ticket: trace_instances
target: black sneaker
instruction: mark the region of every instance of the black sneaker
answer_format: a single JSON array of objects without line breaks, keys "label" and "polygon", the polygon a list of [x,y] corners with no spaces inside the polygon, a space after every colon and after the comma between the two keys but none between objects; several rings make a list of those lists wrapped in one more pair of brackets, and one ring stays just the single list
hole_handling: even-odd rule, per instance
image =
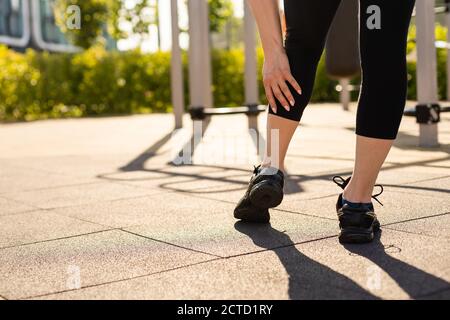
[{"label": "black sneaker", "polygon": [[283,172],[274,168],[262,168],[259,166],[254,169],[253,175],[250,180],[248,188],[243,198],[238,203],[234,211],[234,217],[243,221],[252,222],[267,223],[270,221],[270,217],[268,209],[276,207],[281,203],[283,198],[284,176]]},{"label": "black sneaker", "polygon": [[[342,201],[343,194],[340,194],[336,204],[336,210],[338,215],[340,228],[339,241],[342,243],[366,243],[371,242],[374,238],[374,233],[380,231],[380,224],[374,211],[373,204],[362,204],[356,207],[351,206],[348,204],[343,204]],[[345,179],[340,176],[336,176],[332,179],[337,185],[343,189],[345,189],[351,178]],[[377,194],[372,196],[372,198],[382,205],[382,203],[377,198],[377,196],[381,195],[383,191],[383,187],[380,185],[375,185],[382,190]]]}]

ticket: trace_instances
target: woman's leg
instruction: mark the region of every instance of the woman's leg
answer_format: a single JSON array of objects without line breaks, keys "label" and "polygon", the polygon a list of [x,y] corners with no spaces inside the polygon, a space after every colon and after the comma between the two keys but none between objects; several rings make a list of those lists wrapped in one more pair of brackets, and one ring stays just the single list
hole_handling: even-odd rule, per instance
[{"label": "woman's leg", "polygon": [[[288,112],[278,101],[276,115],[270,108],[267,123],[267,140],[266,150],[267,154],[263,162],[263,166],[274,166],[283,171],[285,158],[289,144],[312,94],[317,66],[322,54],[327,34],[341,0],[316,0],[312,1],[296,0],[285,0],[284,5],[287,31],[285,43],[285,49],[288,56],[292,74],[302,88],[302,95],[299,94],[289,85],[295,100],[295,104]],[[276,143],[277,154],[272,155],[272,148]],[[276,142],[271,139],[272,135],[279,138]],[[272,130],[279,130],[274,134]]]},{"label": "woman's leg", "polygon": [[352,177],[343,194],[343,197],[347,200],[353,203],[370,203],[373,190],[379,172],[389,152],[393,142],[393,140],[376,139],[357,135],[356,144],[356,148],[355,163]]},{"label": "woman's leg", "polygon": [[344,198],[350,202],[361,203],[369,203],[378,174],[386,158],[397,135],[405,105],[407,85],[406,52],[407,37],[410,20],[415,1],[411,0],[392,1],[380,0],[360,0],[360,41],[363,77],[362,88],[358,108],[356,132],[357,138],[355,166],[352,177],[344,192]]},{"label": "woman's leg", "polygon": [[285,7],[287,30],[285,48],[289,63],[291,74],[302,88],[302,94],[298,93],[291,85],[286,82],[296,102],[290,107],[285,108],[278,100],[275,112],[270,107],[267,123],[267,133],[266,156],[261,166],[255,169],[244,197],[240,199],[234,211],[234,217],[243,221],[266,223],[270,220],[269,209],[278,206],[283,198],[284,174],[284,160],[290,142],[311,96],[317,65],[322,54],[327,33],[341,0],[285,0]]},{"label": "woman's leg", "polygon": [[262,163],[262,167],[274,167],[284,172],[285,168],[284,164],[286,155],[291,139],[295,132],[298,126],[298,122],[269,114],[267,120],[267,130],[266,153]]}]

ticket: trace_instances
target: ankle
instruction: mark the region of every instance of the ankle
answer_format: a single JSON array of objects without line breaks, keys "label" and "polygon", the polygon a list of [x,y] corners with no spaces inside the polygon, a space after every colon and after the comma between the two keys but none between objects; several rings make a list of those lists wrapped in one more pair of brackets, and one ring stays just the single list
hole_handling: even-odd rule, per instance
[{"label": "ankle", "polygon": [[371,203],[371,195],[372,194],[368,193],[361,192],[361,190],[356,190],[348,187],[344,190],[343,194],[343,198],[348,201],[354,203]]},{"label": "ankle", "polygon": [[283,174],[285,170],[284,165],[285,164],[274,165],[269,161],[262,161],[260,165],[262,169],[263,168],[275,168],[283,172]]}]

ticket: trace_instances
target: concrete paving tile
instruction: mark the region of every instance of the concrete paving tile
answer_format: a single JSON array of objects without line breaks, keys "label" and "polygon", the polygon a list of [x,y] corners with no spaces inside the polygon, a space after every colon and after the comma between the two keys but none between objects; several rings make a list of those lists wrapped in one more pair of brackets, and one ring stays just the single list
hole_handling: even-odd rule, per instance
[{"label": "concrete paving tile", "polygon": [[450,158],[449,156],[447,160],[446,160],[431,162],[433,163],[429,164],[427,165],[430,166],[445,169],[443,170],[447,170],[450,169]]},{"label": "concrete paving tile", "polygon": [[181,181],[185,178],[181,177],[175,177],[162,173],[149,171],[135,170],[137,171],[122,172],[118,171],[109,173],[102,174],[99,178],[101,181],[108,182],[112,182],[124,185],[148,189],[158,189],[163,192],[171,191],[163,187],[169,183],[173,183],[177,181]]},{"label": "concrete paving tile", "polygon": [[28,168],[4,165],[4,161],[0,161],[0,194],[3,194],[11,192],[18,192],[43,189],[55,187],[86,183],[92,182],[92,179],[80,178],[48,172],[44,170],[34,170]]},{"label": "concrete paving tile", "polygon": [[[290,199],[307,199],[316,198],[339,193],[339,189],[331,181],[332,176],[336,174],[344,174],[344,178],[350,175],[352,168],[343,166],[349,161],[340,161],[328,160],[336,164],[336,170],[332,170],[306,174],[301,174],[294,170],[289,170],[290,175],[286,180],[286,185],[285,190],[286,196],[284,201],[290,201]],[[193,194],[202,194],[209,198],[221,200],[226,199],[234,202],[238,201],[246,189],[251,172],[246,173],[240,173],[236,176],[223,177],[224,180],[230,181],[230,183],[205,179],[169,182],[165,184],[165,187],[173,191],[187,192]],[[441,177],[445,171],[438,169],[433,169],[418,167],[395,169],[389,169],[392,165],[387,164],[382,172],[378,182],[386,184],[391,187],[395,187],[397,191],[401,190],[397,187],[403,186],[406,183],[423,179],[429,179],[432,177]],[[312,159],[307,159],[311,166],[319,166],[315,169],[320,169],[323,161],[319,161]],[[307,164],[306,168],[301,170],[306,172],[309,169]],[[222,197],[225,192],[227,197]],[[298,167],[301,168],[301,160]],[[326,165],[322,169],[326,169]]]},{"label": "concrete paving tile", "polygon": [[326,127],[308,127],[300,126],[300,127],[293,137],[287,157],[287,165],[298,162],[298,157],[316,156],[321,158],[332,157],[343,158],[348,160],[352,159],[354,154],[355,136],[351,131],[346,131],[334,129],[330,129]]},{"label": "concrete paving tile", "polygon": [[[131,232],[159,240],[223,257],[227,257],[261,250],[261,243],[263,243],[265,248],[274,248],[286,245],[308,241],[336,235],[338,231],[338,224],[332,220],[315,218],[282,212],[272,212],[270,225],[248,224],[235,220],[232,214],[233,206],[228,206],[230,211],[224,214],[210,215],[179,214],[175,215],[165,214],[155,218],[143,225],[125,228]],[[259,246],[248,237],[248,233],[252,234],[260,242]],[[273,233],[285,234],[285,237],[274,237]]]},{"label": "concrete paving tile", "polygon": [[390,229],[425,235],[432,236],[440,238],[446,238],[450,239],[450,212],[448,214],[416,220],[386,226]]},{"label": "concrete paving tile", "polygon": [[[319,241],[263,252],[210,262],[143,278],[44,297],[48,299],[380,299],[405,299],[416,298],[450,287],[449,257],[446,250],[449,241],[410,235],[393,231],[385,231],[380,239],[369,245],[344,247],[338,244],[336,238]],[[286,234],[274,231],[274,236],[289,239]],[[264,243],[251,235],[256,243],[264,247]]]},{"label": "concrete paving tile", "polygon": [[[413,118],[404,118],[401,131],[378,182],[386,184],[386,191],[380,198],[386,207],[375,206],[381,222],[387,225],[380,241],[362,247],[340,246],[335,237],[318,241],[311,240],[337,234],[338,229],[334,207],[339,190],[329,179],[335,174],[349,175],[352,169],[355,139],[355,104],[350,112],[343,112],[336,103],[310,106],[290,146],[287,165],[291,177],[286,180],[286,194],[283,204],[272,212],[272,226],[249,226],[236,223],[232,217],[233,208],[245,191],[255,159],[256,149],[247,131],[247,118],[243,115],[214,118],[194,159],[203,166],[167,166],[175,150],[166,138],[172,130],[172,115],[163,115],[44,121],[0,126],[0,242],[17,244],[82,233],[96,225],[72,219],[77,218],[112,227],[125,227],[141,236],[122,231],[104,232],[0,250],[0,297],[13,298],[53,293],[73,288],[78,266],[81,273],[81,286],[93,287],[49,296],[59,299],[76,298],[173,298],[304,299],[327,298],[334,299],[357,298],[427,298],[448,299],[449,261],[448,215],[390,224],[449,212],[450,130],[445,126],[440,127],[440,148],[418,148],[418,127]],[[175,246],[188,247],[229,258],[131,280],[117,281],[207,260],[215,257]],[[29,206],[54,209],[43,214],[20,211]],[[303,244],[256,253],[248,253],[298,243]],[[260,116],[258,121],[263,129],[267,117]],[[186,119],[186,128],[191,127],[190,119]],[[162,241],[153,241],[143,237],[155,238]],[[120,171],[126,165],[127,172]]]},{"label": "concrete paving tile", "polygon": [[[313,299],[326,298],[343,299],[351,297],[367,298],[371,295],[364,295],[364,291],[350,280],[315,262],[292,247],[275,251],[267,251],[263,253],[243,256],[236,258],[211,262],[177,271],[169,272],[152,277],[148,277],[119,283],[43,297],[45,299],[180,299],[286,299]],[[291,296],[292,293],[290,287],[295,280],[295,296]],[[340,288],[343,284],[347,285],[350,289]]]},{"label": "concrete paving tile", "polygon": [[329,157],[311,156],[312,157],[298,156],[292,155],[286,162],[286,166],[289,174],[293,175],[304,176],[309,178],[313,177],[332,176],[336,174],[340,174],[348,172],[351,173],[353,166],[353,160],[342,160],[333,156]]},{"label": "concrete paving tile", "polygon": [[321,246],[313,244],[305,244],[304,249],[308,248],[308,253],[314,254],[316,261],[327,265],[334,270],[351,278],[371,293],[385,299],[413,298],[414,299],[435,291],[450,288],[450,257],[447,252],[447,248],[450,243],[449,239],[440,239],[389,230],[384,230],[380,235],[379,233],[373,243],[366,245],[352,245],[338,246],[331,257],[328,244],[332,245],[332,239],[324,240]]},{"label": "concrete paving tile", "polygon": [[[142,187],[154,188],[155,186],[164,191],[175,191],[182,192],[193,195],[236,203],[242,196],[247,188],[252,172],[247,166],[245,169],[221,168],[210,168],[199,166],[188,167],[192,171],[188,172],[179,171],[181,167],[167,167],[160,170],[168,173],[166,178],[149,172],[148,178],[145,173],[124,173],[119,173],[111,175],[113,181],[125,183]],[[327,173],[317,173],[318,177],[294,174],[287,176],[285,186],[286,200],[295,195],[302,199],[329,195],[337,192],[334,184],[330,183],[333,174],[331,171]]]},{"label": "concrete paving tile", "polygon": [[40,121],[27,123],[17,123],[0,127],[0,135],[3,139],[0,145],[0,152],[2,158],[33,157],[42,157],[75,155],[117,154],[118,149],[121,153],[137,153],[145,150],[167,133],[171,132],[173,128],[173,117],[169,114],[156,114],[152,115],[146,115],[76,119],[64,119]]},{"label": "concrete paving tile", "polygon": [[167,181],[161,186],[164,190],[169,191],[175,191],[192,195],[206,195],[210,193],[217,193],[222,192],[226,194],[229,192],[237,191],[246,190],[250,177],[247,175],[243,176],[233,177],[204,178],[198,179],[182,179]]},{"label": "concrete paving tile", "polygon": [[[146,171],[118,173],[110,175],[112,181],[145,188],[156,188],[162,192],[167,192],[176,191],[192,195],[206,196],[211,194],[213,199],[224,200],[223,193],[227,194],[226,199],[230,198],[230,202],[237,201],[247,187],[251,174],[250,166],[232,168],[225,167],[211,167],[198,165],[200,166],[170,166],[150,168]],[[229,195],[235,191],[237,191],[234,195]]]},{"label": "concrete paving tile", "polygon": [[81,205],[91,203],[96,203],[100,201],[106,201],[122,199],[147,195],[155,193],[155,189],[149,189],[139,188],[108,182],[98,182],[96,183],[86,184],[41,190],[16,193],[7,193],[3,195],[5,197],[41,208],[46,209],[61,207]]},{"label": "concrete paving tile", "polygon": [[[449,199],[444,197],[442,198],[431,197],[426,194],[419,193],[411,194],[396,191],[398,190],[385,187],[385,192],[378,198],[385,206],[380,206],[374,201],[375,210],[382,224],[386,224],[403,221],[416,218],[425,217],[448,212],[450,206]],[[277,209],[284,210],[329,218],[337,219],[335,208],[337,197],[337,192],[336,195],[320,199],[310,200],[295,200],[283,202]]]},{"label": "concrete paving tile", "polygon": [[213,200],[199,199],[178,193],[162,193],[149,196],[108,202],[101,202],[93,204],[54,209],[57,213],[73,217],[111,227],[126,227],[151,223],[154,221],[163,220],[170,224],[186,217],[189,219],[201,219],[208,220],[213,219],[221,215],[232,215],[233,211],[233,206],[229,204],[224,204]]},{"label": "concrete paving tile", "polygon": [[430,167],[424,166],[409,166],[398,168],[392,168],[396,166],[394,165],[393,167],[384,169],[380,173],[378,177],[377,183],[384,184],[394,185],[400,187],[404,184],[408,183],[409,184],[424,180],[435,179],[444,177],[449,175],[450,170],[446,170],[441,168]]},{"label": "concrete paving tile", "polygon": [[96,154],[88,155],[80,154],[47,157],[31,157],[3,160],[14,164],[16,166],[30,170],[28,171],[35,170],[71,177],[78,180],[90,178],[94,179],[99,175],[111,172],[115,172],[119,168],[128,162],[133,156],[133,154],[125,154],[118,153],[114,154]]},{"label": "concrete paving tile", "polygon": [[226,168],[211,168],[199,166],[186,166],[184,170],[179,167],[165,166],[156,168],[148,168],[147,171],[141,171],[117,173],[109,175],[105,178],[109,180],[117,182],[145,188],[158,188],[163,191],[174,191],[187,192],[198,189],[205,189],[209,187],[221,186],[228,183],[235,184],[239,187],[248,183],[250,173]]},{"label": "concrete paving tile", "polygon": [[[226,183],[213,184],[209,186],[203,187],[203,185],[199,186],[200,185],[196,183],[189,185],[180,184],[182,185],[173,186],[180,192],[182,192],[191,196],[196,197],[199,201],[203,201],[200,199],[206,199],[215,200],[226,203],[231,204],[236,204],[243,195],[244,195],[247,188],[244,184]],[[188,189],[187,187],[191,187],[193,189]]]},{"label": "concrete paving tile", "polygon": [[305,176],[291,177],[286,180],[285,185],[285,196],[282,202],[289,202],[299,200],[311,200],[329,196],[331,195],[335,195],[339,192],[340,188],[332,181],[332,175],[328,176],[328,174],[325,176],[318,176],[317,178],[313,176]]},{"label": "concrete paving tile", "polygon": [[0,195],[0,216],[5,215],[7,215],[35,210],[35,208],[31,206],[26,205],[19,202],[8,199],[2,198]]},{"label": "concrete paving tile", "polygon": [[[439,198],[443,198],[447,197],[448,199],[450,192],[450,176],[445,178],[438,178],[426,181],[404,185],[400,186],[402,187],[396,190],[410,193],[420,193]],[[449,209],[450,211],[450,204]]]},{"label": "concrete paving tile", "polygon": [[0,248],[13,246],[47,240],[55,239],[104,230],[106,228],[99,225],[55,214],[56,213],[41,210],[26,213],[3,216],[0,216]]},{"label": "concrete paving tile", "polygon": [[[283,203],[288,203],[293,201],[315,199],[325,197],[336,194],[337,196],[339,190],[330,178],[327,179],[319,177],[317,180],[313,177],[293,175],[295,176],[289,176],[285,179],[284,196]],[[251,174],[242,177],[242,182],[240,185],[236,183],[234,184],[224,183],[206,188],[200,188],[187,191],[190,195],[207,198],[230,203],[235,204],[241,199],[247,189]]]},{"label": "concrete paving tile", "polygon": [[[195,150],[193,158],[194,163],[206,165],[215,165],[233,167],[231,166],[245,165],[249,166],[258,162],[259,162],[257,147],[247,129],[243,127],[237,130],[233,127],[221,128],[215,125],[213,120],[204,137]],[[254,134],[255,140],[257,140],[256,134]]]},{"label": "concrete paving tile", "polygon": [[356,114],[355,113],[356,108],[356,104],[352,105],[351,111],[343,111],[341,107],[337,104],[335,105],[329,104],[323,103],[325,104],[318,104],[310,105],[306,111],[302,120],[305,125],[312,126],[325,125],[332,128],[341,128],[347,125],[353,125],[355,121]]},{"label": "concrete paving tile", "polygon": [[16,299],[57,292],[85,286],[89,286],[131,278],[175,268],[208,260],[211,256],[198,253],[138,237],[121,231],[109,231],[77,237],[1,250],[0,259],[0,294],[11,299]]},{"label": "concrete paving tile", "polygon": [[432,294],[426,295],[418,299],[425,300],[450,300],[450,289],[448,290],[441,290],[437,292]]},{"label": "concrete paving tile", "polygon": [[418,138],[414,136],[414,139],[417,139],[412,146],[408,147],[405,146],[399,147],[394,146],[386,159],[386,163],[390,163],[399,165],[406,164],[410,166],[421,166],[423,165],[432,166],[436,164],[449,159],[448,155],[449,151],[444,150],[441,148],[417,148],[418,142]]}]

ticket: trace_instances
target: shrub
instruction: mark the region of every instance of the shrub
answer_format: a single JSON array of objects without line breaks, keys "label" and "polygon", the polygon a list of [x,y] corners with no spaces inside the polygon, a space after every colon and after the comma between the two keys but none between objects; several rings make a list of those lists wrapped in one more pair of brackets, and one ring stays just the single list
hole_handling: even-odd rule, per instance
[{"label": "shrub", "polygon": [[[53,54],[37,52],[29,50],[23,55],[0,45],[0,120],[29,120],[64,117],[162,112],[172,111],[170,80],[170,53],[164,52],[143,54],[138,51],[122,52],[108,52],[101,48],[95,47],[77,54]],[[235,49],[228,51],[214,49],[212,53],[213,81],[213,93],[216,106],[235,106],[244,104],[244,55],[242,49]],[[319,63],[314,91],[312,97],[312,102],[336,102],[340,98],[335,90],[336,81],[331,80],[326,76],[324,58]],[[447,53],[445,49],[438,49],[437,55],[438,61],[439,99],[446,99],[446,65]],[[408,99],[415,100],[417,95],[416,84],[415,61],[408,61]],[[183,55],[186,106],[189,100],[187,68],[187,54]],[[260,99],[261,103],[267,103],[262,83],[262,73],[258,72]],[[446,39],[446,28],[438,27],[436,32],[438,40]],[[260,71],[264,60],[262,50],[258,49],[257,55]],[[408,53],[414,52],[415,44],[411,41],[408,46]],[[415,29],[411,28],[410,38],[415,38]],[[359,79],[355,79],[352,83],[358,83]]]}]

